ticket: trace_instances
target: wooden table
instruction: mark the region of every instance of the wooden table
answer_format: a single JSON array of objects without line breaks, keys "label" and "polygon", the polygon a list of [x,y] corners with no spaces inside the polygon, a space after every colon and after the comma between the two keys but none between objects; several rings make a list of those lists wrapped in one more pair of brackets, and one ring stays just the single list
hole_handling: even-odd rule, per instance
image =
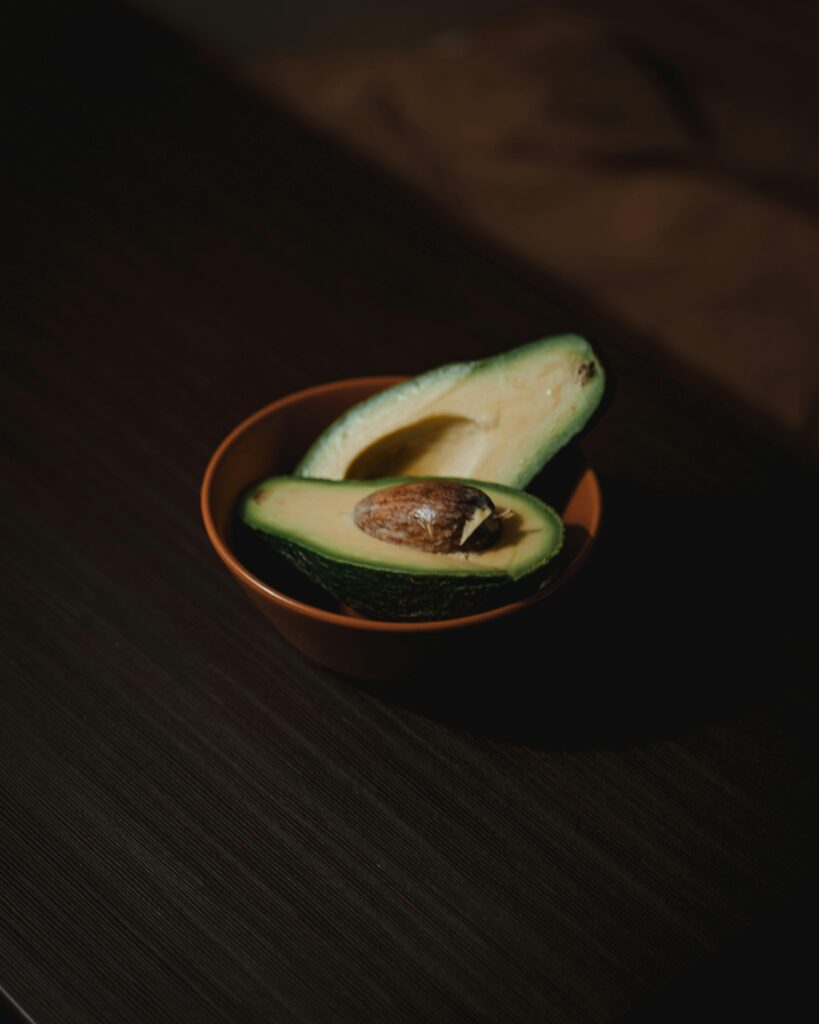
[{"label": "wooden table", "polygon": [[[815,567],[816,475],[712,400],[688,374],[649,358],[646,347],[558,282],[536,278],[453,229],[375,173],[203,67],[182,45],[123,10],[91,3],[62,8],[39,1],[15,25],[13,152],[4,167],[4,288],[0,748],[0,985],[38,1024],[184,1022],[586,1021],[732,1019],[756,1006],[784,1014],[814,960],[795,936],[815,912],[815,645],[809,584]],[[208,546],[198,515],[198,485],[212,448],[247,413],[287,392],[335,377],[418,371],[446,360],[481,356],[569,325],[589,333],[612,371],[615,398],[582,446],[604,481],[605,532],[591,562],[561,596],[541,607],[535,628],[511,629],[491,651],[449,651],[420,676],[399,684],[361,686],[305,663],[244,601]]]}]

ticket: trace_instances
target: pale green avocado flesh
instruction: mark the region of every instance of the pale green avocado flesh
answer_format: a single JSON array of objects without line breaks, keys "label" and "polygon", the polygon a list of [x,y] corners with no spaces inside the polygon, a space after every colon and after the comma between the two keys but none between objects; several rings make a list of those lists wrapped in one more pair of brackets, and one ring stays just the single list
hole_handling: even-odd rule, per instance
[{"label": "pale green avocado flesh", "polygon": [[295,470],[298,476],[332,480],[369,479],[391,476],[446,476],[490,481],[524,488],[554,454],[584,427],[602,399],[605,383],[604,370],[588,342],[578,335],[562,335],[533,342],[491,358],[439,367],[380,393],[351,408],[320,435]]},{"label": "pale green avocado flesh", "polygon": [[563,546],[563,523],[555,511],[534,496],[501,485],[469,480],[458,481],[478,487],[490,497],[498,511],[510,510],[501,521],[500,539],[484,551],[435,554],[384,541],[362,532],[353,521],[353,510],[359,501],[383,487],[406,482],[407,478],[333,482],[292,477],[273,477],[250,488],[240,504],[242,522],[260,533],[297,568],[341,602],[374,617],[393,620],[412,619],[434,620],[467,614],[511,599],[540,576],[540,572]]}]

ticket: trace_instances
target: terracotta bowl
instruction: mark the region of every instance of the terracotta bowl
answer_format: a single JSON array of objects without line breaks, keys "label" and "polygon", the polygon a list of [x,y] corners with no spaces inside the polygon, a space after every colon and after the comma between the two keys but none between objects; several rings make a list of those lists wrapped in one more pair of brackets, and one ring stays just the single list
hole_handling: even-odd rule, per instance
[{"label": "terracotta bowl", "polygon": [[333,382],[286,396],[253,414],[226,437],[210,459],[201,488],[201,508],[208,536],[220,558],[248,596],[293,646],[317,663],[344,674],[365,679],[389,678],[414,670],[448,636],[479,628],[545,601],[577,571],[588,556],[599,529],[601,514],[601,494],[596,474],[575,457],[559,504],[551,494],[541,495],[558,507],[566,526],[566,546],[540,589],[520,600],[465,617],[429,622],[398,623],[372,620],[353,615],[301,579],[295,571],[269,553],[266,545],[246,535],[235,519],[236,502],[246,487],[267,476],[290,472],[318,434],[350,406],[404,379],[400,377],[370,377]]}]

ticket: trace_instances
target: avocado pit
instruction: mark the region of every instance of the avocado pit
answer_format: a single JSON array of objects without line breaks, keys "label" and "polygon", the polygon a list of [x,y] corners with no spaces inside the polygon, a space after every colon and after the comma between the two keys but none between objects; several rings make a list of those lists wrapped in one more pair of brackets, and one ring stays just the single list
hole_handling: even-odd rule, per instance
[{"label": "avocado pit", "polygon": [[500,519],[493,502],[483,491],[473,486],[435,479],[415,481],[391,486],[375,491],[358,502],[353,511],[353,520],[356,526],[365,533],[378,539],[432,553],[445,554],[486,550],[497,540],[500,534]]}]

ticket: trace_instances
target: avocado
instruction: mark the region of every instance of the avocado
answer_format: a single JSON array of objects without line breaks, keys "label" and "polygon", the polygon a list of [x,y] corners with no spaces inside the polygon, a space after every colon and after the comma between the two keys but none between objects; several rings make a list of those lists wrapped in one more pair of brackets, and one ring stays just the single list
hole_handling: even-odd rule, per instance
[{"label": "avocado", "polygon": [[[389,478],[366,481],[329,481],[281,476],[265,480],[252,487],[240,501],[239,514],[244,523],[259,533],[312,580],[349,607],[374,617],[389,620],[435,620],[467,614],[510,600],[536,583],[541,569],[559,552],[563,541],[563,524],[557,513],[539,499],[524,492],[496,484],[470,480],[450,480],[446,482],[476,489],[489,499],[498,525],[489,546],[476,549],[465,542],[474,534],[477,504],[444,509],[437,523],[442,536],[457,520],[462,547],[443,552],[414,548],[408,540],[393,542],[383,539],[373,521],[373,495],[384,489],[419,483],[413,478]],[[393,506],[398,499],[394,493],[388,505]]]},{"label": "avocado", "polygon": [[442,366],[386,390],[349,409],[320,435],[295,469],[298,476],[335,480],[368,479],[391,476],[448,476],[489,481],[524,488],[554,454],[584,427],[601,401],[605,385],[604,369],[588,342],[580,336],[569,334],[541,339],[488,359]]}]

